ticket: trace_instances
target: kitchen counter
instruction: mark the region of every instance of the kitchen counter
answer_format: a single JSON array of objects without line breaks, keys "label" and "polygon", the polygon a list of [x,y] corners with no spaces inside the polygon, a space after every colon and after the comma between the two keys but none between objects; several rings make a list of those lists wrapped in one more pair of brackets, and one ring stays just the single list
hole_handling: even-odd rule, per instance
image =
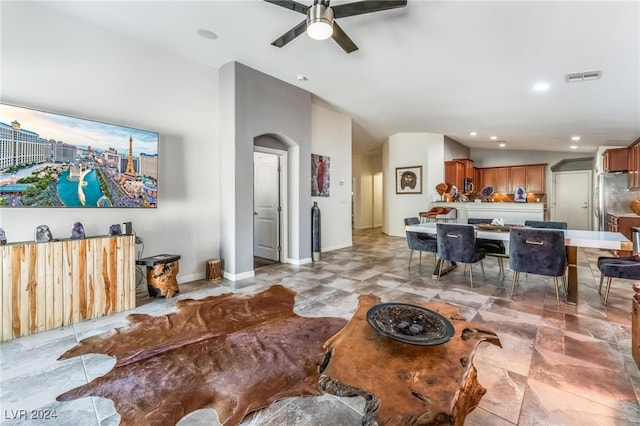
[{"label": "kitchen counter", "polygon": [[545,217],[546,203],[527,203],[505,202],[432,202],[431,207],[447,207],[457,209],[457,223],[467,223],[467,218],[483,218],[488,219],[503,218],[507,224],[522,224],[527,220],[533,220],[542,221]]},{"label": "kitchen counter", "polygon": [[618,217],[623,217],[640,218],[640,216],[632,212],[624,211],[611,211],[606,213]]}]

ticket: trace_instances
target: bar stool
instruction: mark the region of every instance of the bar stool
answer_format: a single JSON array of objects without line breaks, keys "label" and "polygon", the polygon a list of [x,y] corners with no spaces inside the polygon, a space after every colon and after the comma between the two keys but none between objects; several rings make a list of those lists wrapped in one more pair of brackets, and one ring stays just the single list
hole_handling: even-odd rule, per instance
[{"label": "bar stool", "polygon": [[448,221],[456,222],[457,220],[457,209],[453,208],[450,208],[448,212],[444,212],[436,215],[436,222],[450,222]]}]

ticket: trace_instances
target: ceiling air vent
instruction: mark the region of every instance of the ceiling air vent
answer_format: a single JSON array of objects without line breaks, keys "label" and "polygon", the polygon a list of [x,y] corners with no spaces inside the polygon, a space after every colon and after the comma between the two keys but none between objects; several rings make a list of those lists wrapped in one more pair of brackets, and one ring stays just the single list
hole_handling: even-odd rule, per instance
[{"label": "ceiling air vent", "polygon": [[601,70],[594,70],[590,71],[571,73],[565,74],[565,82],[576,82],[594,80],[601,79],[603,71]]}]

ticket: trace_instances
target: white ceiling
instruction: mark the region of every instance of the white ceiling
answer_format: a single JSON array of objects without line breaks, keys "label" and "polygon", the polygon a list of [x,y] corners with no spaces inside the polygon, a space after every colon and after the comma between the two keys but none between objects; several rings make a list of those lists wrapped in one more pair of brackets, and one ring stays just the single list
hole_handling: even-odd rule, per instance
[{"label": "white ceiling", "polygon": [[[401,132],[431,132],[444,134],[471,148],[499,148],[488,138],[492,135],[507,142],[507,149],[525,150],[568,151],[571,144],[579,145],[578,152],[593,153],[598,145],[627,145],[640,136],[640,1],[444,1],[410,0],[405,8],[337,19],[338,23],[360,49],[348,55],[332,40],[316,41],[303,34],[282,48],[271,46],[271,42],[304,19],[304,15],[259,0],[202,1],[45,1],[47,5],[101,26],[217,68],[234,60],[307,90],[332,107],[354,117],[354,151],[375,152],[389,135]],[[565,83],[564,74],[603,69],[601,80]],[[547,93],[533,92],[532,86],[541,80],[551,84]],[[214,41],[197,35],[197,29],[211,30],[219,36]],[[570,141],[572,135],[582,136],[579,142]],[[297,81],[298,74],[306,76],[306,81]],[[332,5],[348,2],[333,0]],[[312,0],[298,0],[309,5]]]}]

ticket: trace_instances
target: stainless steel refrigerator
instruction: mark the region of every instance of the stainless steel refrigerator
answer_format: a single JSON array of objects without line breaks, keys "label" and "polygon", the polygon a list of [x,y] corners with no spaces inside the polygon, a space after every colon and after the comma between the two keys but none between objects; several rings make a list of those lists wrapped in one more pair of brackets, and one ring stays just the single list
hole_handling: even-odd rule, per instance
[{"label": "stainless steel refrigerator", "polygon": [[594,214],[597,220],[599,231],[606,231],[607,213],[614,213],[619,214],[631,212],[629,204],[632,200],[639,198],[637,191],[633,192],[629,191],[628,187],[628,173],[600,173],[597,177],[594,193]]}]

